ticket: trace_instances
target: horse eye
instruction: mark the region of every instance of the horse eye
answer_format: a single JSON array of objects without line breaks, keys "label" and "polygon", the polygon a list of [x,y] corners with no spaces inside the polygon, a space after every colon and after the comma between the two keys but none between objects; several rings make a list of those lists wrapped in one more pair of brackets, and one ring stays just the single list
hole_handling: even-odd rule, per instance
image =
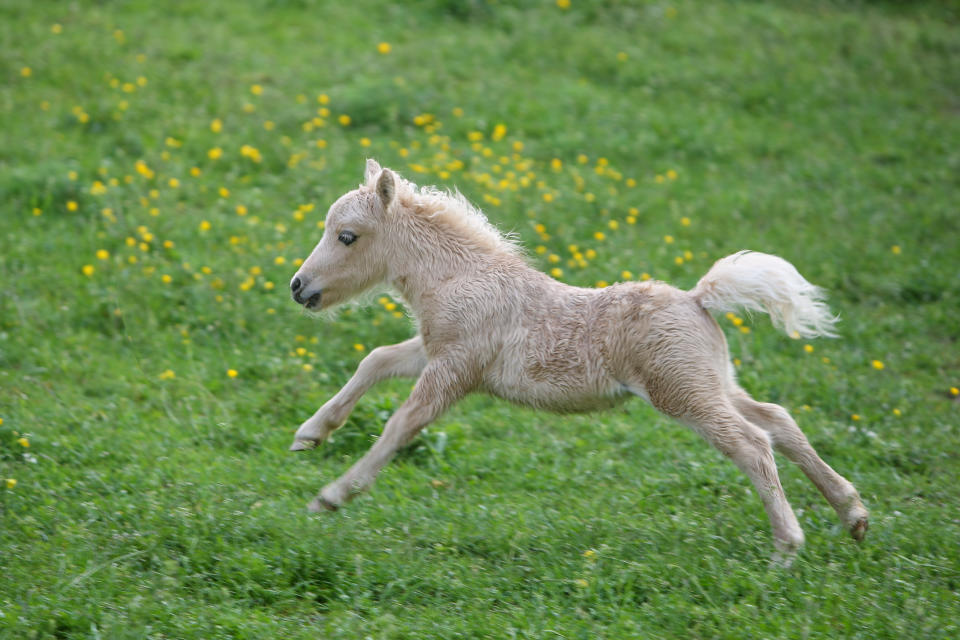
[{"label": "horse eye", "polygon": [[356,234],[352,232],[348,231],[343,231],[338,236],[338,240],[345,245],[349,245],[353,243],[357,238]]}]

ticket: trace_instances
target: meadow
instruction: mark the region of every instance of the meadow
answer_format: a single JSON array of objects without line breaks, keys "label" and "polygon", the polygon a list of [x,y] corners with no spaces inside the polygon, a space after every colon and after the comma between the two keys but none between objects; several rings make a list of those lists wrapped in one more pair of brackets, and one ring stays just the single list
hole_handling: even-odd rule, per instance
[{"label": "meadow", "polygon": [[[953,638],[960,635],[960,127],[960,12],[954,3],[818,2],[780,3],[426,0],[414,3],[269,0],[160,3],[0,0],[0,616],[2,638]],[[792,569],[770,567],[769,524],[747,478],[695,434],[638,401],[602,414],[559,416],[520,409],[489,397],[472,396],[432,424],[384,470],[372,492],[334,514],[309,514],[305,504],[365,451],[411,388],[409,380],[384,383],[365,396],[346,425],[315,452],[287,452],[294,429],[341,386],[372,347],[410,338],[415,328],[396,294],[381,290],[326,317],[311,318],[289,298],[288,280],[319,239],[328,205],[360,182],[367,156],[419,183],[460,189],[502,230],[515,234],[536,267],[579,287],[653,278],[690,289],[716,259],[745,248],[782,255],[828,294],[840,318],[838,340],[793,340],[774,329],[765,316],[720,316],[742,385],[757,398],[786,405],[825,460],[856,485],[872,515],[869,534],[860,546],[850,539],[825,501],[797,468],[778,456],[781,479],[808,539]]]}]

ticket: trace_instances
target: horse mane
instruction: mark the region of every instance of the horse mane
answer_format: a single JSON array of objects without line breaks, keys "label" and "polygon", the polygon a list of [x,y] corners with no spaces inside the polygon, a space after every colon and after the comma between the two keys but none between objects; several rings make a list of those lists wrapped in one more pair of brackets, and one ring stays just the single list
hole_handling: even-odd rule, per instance
[{"label": "horse mane", "polygon": [[525,258],[525,253],[516,233],[503,233],[492,224],[481,210],[473,204],[458,190],[440,189],[434,186],[418,186],[398,175],[397,200],[402,207],[414,215],[428,220],[433,224],[447,230],[455,237],[466,245],[473,246],[484,251],[499,253]]}]

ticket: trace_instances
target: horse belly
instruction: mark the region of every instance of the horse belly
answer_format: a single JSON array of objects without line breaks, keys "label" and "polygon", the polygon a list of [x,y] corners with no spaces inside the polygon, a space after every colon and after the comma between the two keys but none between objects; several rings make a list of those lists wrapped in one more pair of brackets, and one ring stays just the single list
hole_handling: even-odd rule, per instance
[{"label": "horse belly", "polygon": [[520,361],[513,363],[501,363],[487,371],[484,382],[486,390],[496,396],[523,406],[559,412],[583,412],[606,409],[620,404],[628,396],[627,391],[618,383],[600,372],[563,370],[547,374],[536,367],[531,368]]}]

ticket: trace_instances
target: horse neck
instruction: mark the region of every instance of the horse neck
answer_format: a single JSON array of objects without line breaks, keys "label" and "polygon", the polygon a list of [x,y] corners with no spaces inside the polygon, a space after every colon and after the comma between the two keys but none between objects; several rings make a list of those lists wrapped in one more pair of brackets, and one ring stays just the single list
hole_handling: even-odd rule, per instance
[{"label": "horse neck", "polygon": [[459,237],[455,230],[411,215],[393,230],[388,280],[393,287],[397,289],[418,317],[429,314],[429,304],[424,301],[442,287],[459,278],[474,279],[491,277],[498,264],[523,263],[522,258],[501,248],[466,237]]}]

